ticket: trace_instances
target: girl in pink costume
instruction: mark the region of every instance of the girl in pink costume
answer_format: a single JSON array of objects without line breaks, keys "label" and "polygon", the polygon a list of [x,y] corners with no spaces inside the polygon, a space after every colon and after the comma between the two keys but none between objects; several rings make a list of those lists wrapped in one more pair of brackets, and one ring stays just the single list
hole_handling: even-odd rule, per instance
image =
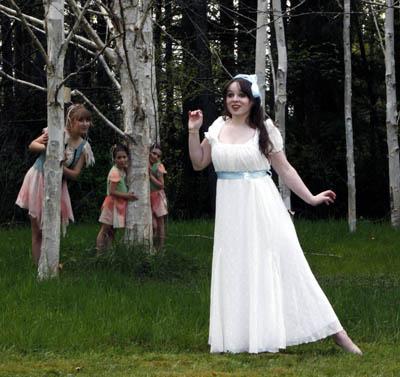
[{"label": "girl in pink costume", "polygon": [[[66,118],[65,135],[65,148],[63,166],[63,176],[61,192],[61,222],[64,235],[67,226],[70,220],[74,221],[72,207],[67,185],[67,179],[76,180],[79,176],[83,167],[87,167],[94,164],[94,156],[90,145],[86,138],[88,130],[91,125],[91,113],[81,104],[73,104],[68,109]],[[33,165],[26,174],[15,204],[28,211],[31,223],[32,235],[32,255],[34,263],[37,265],[40,257],[42,240],[42,217],[44,190],[44,165],[48,140],[48,133],[46,127],[40,136],[33,140],[29,146],[29,151],[40,154]]]}]

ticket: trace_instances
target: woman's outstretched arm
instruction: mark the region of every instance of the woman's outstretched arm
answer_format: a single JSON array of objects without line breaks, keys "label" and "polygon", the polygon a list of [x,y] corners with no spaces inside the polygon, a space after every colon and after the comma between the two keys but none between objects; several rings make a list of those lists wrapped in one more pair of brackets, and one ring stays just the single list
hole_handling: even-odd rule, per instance
[{"label": "woman's outstretched arm", "polygon": [[316,195],[313,195],[304,183],[301,178],[297,172],[287,159],[285,153],[283,151],[279,152],[270,154],[270,161],[273,168],[281,178],[283,181],[290,189],[292,191],[304,201],[309,204],[315,206],[324,203],[328,205],[334,202],[336,195],[332,190],[327,190],[320,193]]}]

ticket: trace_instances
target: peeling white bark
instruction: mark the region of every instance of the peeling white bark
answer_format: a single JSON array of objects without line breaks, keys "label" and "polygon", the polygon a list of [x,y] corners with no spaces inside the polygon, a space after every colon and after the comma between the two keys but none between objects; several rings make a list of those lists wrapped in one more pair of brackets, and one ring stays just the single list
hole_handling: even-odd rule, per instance
[{"label": "peeling white bark", "polygon": [[131,162],[128,173],[128,185],[130,190],[136,194],[139,200],[128,203],[125,234],[125,242],[132,244],[140,244],[152,248],[152,221],[151,212],[148,164],[149,146],[151,142],[150,131],[155,121],[155,112],[154,106],[158,105],[155,101],[155,78],[153,74],[154,65],[151,15],[149,11],[150,2],[147,0],[133,6],[130,0],[122,0],[114,3],[114,15],[118,18],[119,26],[124,32],[122,37],[117,39],[117,53],[122,59],[119,69],[121,84],[122,107],[124,130],[133,140],[130,148]]},{"label": "peeling white bark", "polygon": [[[287,54],[283,16],[281,6],[281,0],[272,0],[273,10],[274,24],[278,54],[278,64],[276,76],[275,101],[275,122],[279,128],[285,145],[286,126],[285,121],[287,97],[286,80],[287,82]],[[283,181],[279,178],[280,193],[287,209],[290,211],[291,207],[290,189],[285,185]]]},{"label": "peeling white bark", "polygon": [[255,72],[257,76],[257,82],[260,90],[261,98],[261,105],[264,109],[265,107],[266,75],[265,76],[266,64],[267,36],[267,32],[266,25],[267,27],[268,4],[268,0],[258,0],[257,11],[257,22],[256,45],[256,53],[255,68]]},{"label": "peeling white bark", "polygon": [[386,0],[385,23],[385,60],[386,94],[387,99],[386,106],[386,125],[388,152],[389,174],[390,203],[391,211],[391,223],[393,227],[400,228],[400,172],[399,149],[398,137],[397,108],[396,83],[395,70],[394,41],[394,15],[393,0]]},{"label": "peeling white bark", "polygon": [[348,223],[350,232],[354,232],[356,229],[356,194],[355,173],[354,158],[353,137],[352,114],[352,88],[351,84],[352,78],[351,55],[350,30],[350,0],[344,0],[343,38],[344,44],[344,58],[345,74],[344,97],[345,119],[346,149],[347,180],[348,194]]},{"label": "peeling white bark", "polygon": [[44,2],[45,10],[45,19],[47,34],[47,51],[49,64],[47,67],[47,105],[48,127],[49,137],[46,154],[46,159],[44,167],[44,178],[45,184],[43,210],[42,246],[38,269],[38,277],[40,280],[58,276],[60,240],[60,211],[62,171],[61,162],[63,158],[64,103],[63,94],[63,90],[56,91],[63,79],[64,57],[62,51],[64,39],[64,0],[49,0]]}]

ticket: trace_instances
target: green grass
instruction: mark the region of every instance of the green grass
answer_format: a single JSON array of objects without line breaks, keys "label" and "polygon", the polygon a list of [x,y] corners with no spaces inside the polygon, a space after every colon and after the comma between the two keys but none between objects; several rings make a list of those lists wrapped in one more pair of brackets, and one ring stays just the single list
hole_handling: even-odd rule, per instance
[{"label": "green grass", "polygon": [[296,227],[305,252],[313,270],[344,326],[365,352],[362,358],[346,354],[336,347],[330,339],[314,343],[292,347],[278,354],[243,355],[210,355],[208,345],[209,286],[212,249],[213,223],[205,221],[169,223],[166,253],[149,257],[137,248],[128,250],[118,243],[111,252],[96,258],[94,246],[98,225],[82,225],[70,227],[67,237],[62,240],[61,253],[64,267],[59,279],[43,282],[36,281],[36,273],[30,259],[30,232],[27,228],[0,230],[0,376],[172,376],[400,376],[400,363],[396,360],[400,350],[400,234],[384,223],[360,222],[357,234],[348,234],[346,222],[297,222]]}]

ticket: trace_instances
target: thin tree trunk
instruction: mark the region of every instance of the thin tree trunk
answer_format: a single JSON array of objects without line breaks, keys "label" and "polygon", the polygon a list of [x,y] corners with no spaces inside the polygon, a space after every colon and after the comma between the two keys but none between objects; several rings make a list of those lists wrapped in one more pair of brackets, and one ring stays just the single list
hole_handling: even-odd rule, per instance
[{"label": "thin tree trunk", "polygon": [[[279,128],[283,138],[284,144],[285,146],[286,126],[285,121],[287,97],[286,85],[287,75],[287,55],[285,35],[282,10],[281,9],[281,0],[272,0],[273,10],[274,24],[278,54],[278,65],[276,77],[275,108],[275,121]],[[279,177],[279,184],[281,195],[287,209],[290,210],[291,206],[290,190]]]},{"label": "thin tree trunk", "polygon": [[[173,126],[174,122],[174,84],[173,80],[169,80],[174,76],[173,55],[173,47],[172,40],[169,36],[165,40],[165,66],[166,78],[167,78],[165,86],[165,114],[166,134],[166,138],[168,142],[173,139],[175,130]],[[166,27],[167,31],[171,36],[172,32],[173,13],[172,10],[171,1],[166,1],[165,7],[165,11]]]},{"label": "thin tree trunk", "polygon": [[118,18],[120,30],[124,32],[122,37],[117,39],[117,52],[122,59],[119,69],[121,84],[122,107],[124,130],[132,139],[130,147],[131,162],[128,172],[128,188],[135,193],[139,199],[133,202],[128,202],[124,240],[129,244],[140,244],[150,249],[152,245],[152,221],[150,203],[148,160],[151,125],[154,121],[154,104],[151,94],[155,80],[152,74],[153,70],[153,55],[151,15],[148,10],[149,4],[148,0],[134,6],[129,0],[114,1],[114,14]]},{"label": "thin tree trunk", "polygon": [[61,189],[62,174],[63,174],[61,162],[63,158],[64,105],[63,90],[57,92],[57,88],[63,79],[64,59],[64,55],[61,51],[64,40],[64,0],[49,0],[44,2],[46,18],[47,42],[47,51],[49,63],[47,67],[47,101],[48,131],[49,137],[44,168],[44,178],[45,184],[43,210],[42,246],[38,269],[38,276],[40,280],[57,276],[58,274],[60,239],[60,211]]},{"label": "thin tree trunk", "polygon": [[[146,55],[144,58],[144,77],[146,77],[148,86],[144,86],[145,103],[147,114],[147,120],[149,124],[150,134],[150,143],[160,142],[160,136],[158,116],[158,101],[156,79],[155,54],[155,49],[153,37],[153,27],[151,11],[149,13],[146,17],[143,27],[143,38],[147,47],[148,54],[146,62]],[[151,0],[147,2],[147,6],[151,6]]]},{"label": "thin tree trunk", "polygon": [[386,107],[386,122],[389,168],[389,178],[391,217],[391,223],[393,227],[400,228],[400,167],[399,156],[397,106],[395,69],[394,48],[394,15],[393,0],[386,0],[385,23],[385,61],[386,83],[386,94],[387,98]]},{"label": "thin tree trunk", "polygon": [[352,78],[351,55],[350,30],[350,0],[344,0],[343,38],[344,44],[344,58],[345,74],[344,97],[345,119],[346,141],[346,154],[347,176],[348,198],[348,223],[350,232],[354,232],[356,229],[356,197],[355,174],[354,160],[353,139],[352,112],[352,88],[351,84]]},{"label": "thin tree trunk", "polygon": [[257,11],[257,22],[256,45],[256,51],[255,72],[257,76],[257,80],[260,91],[261,97],[261,106],[265,109],[265,102],[266,80],[265,74],[266,66],[266,59],[267,37],[267,31],[266,27],[267,23],[268,5],[268,0],[258,0]]}]

